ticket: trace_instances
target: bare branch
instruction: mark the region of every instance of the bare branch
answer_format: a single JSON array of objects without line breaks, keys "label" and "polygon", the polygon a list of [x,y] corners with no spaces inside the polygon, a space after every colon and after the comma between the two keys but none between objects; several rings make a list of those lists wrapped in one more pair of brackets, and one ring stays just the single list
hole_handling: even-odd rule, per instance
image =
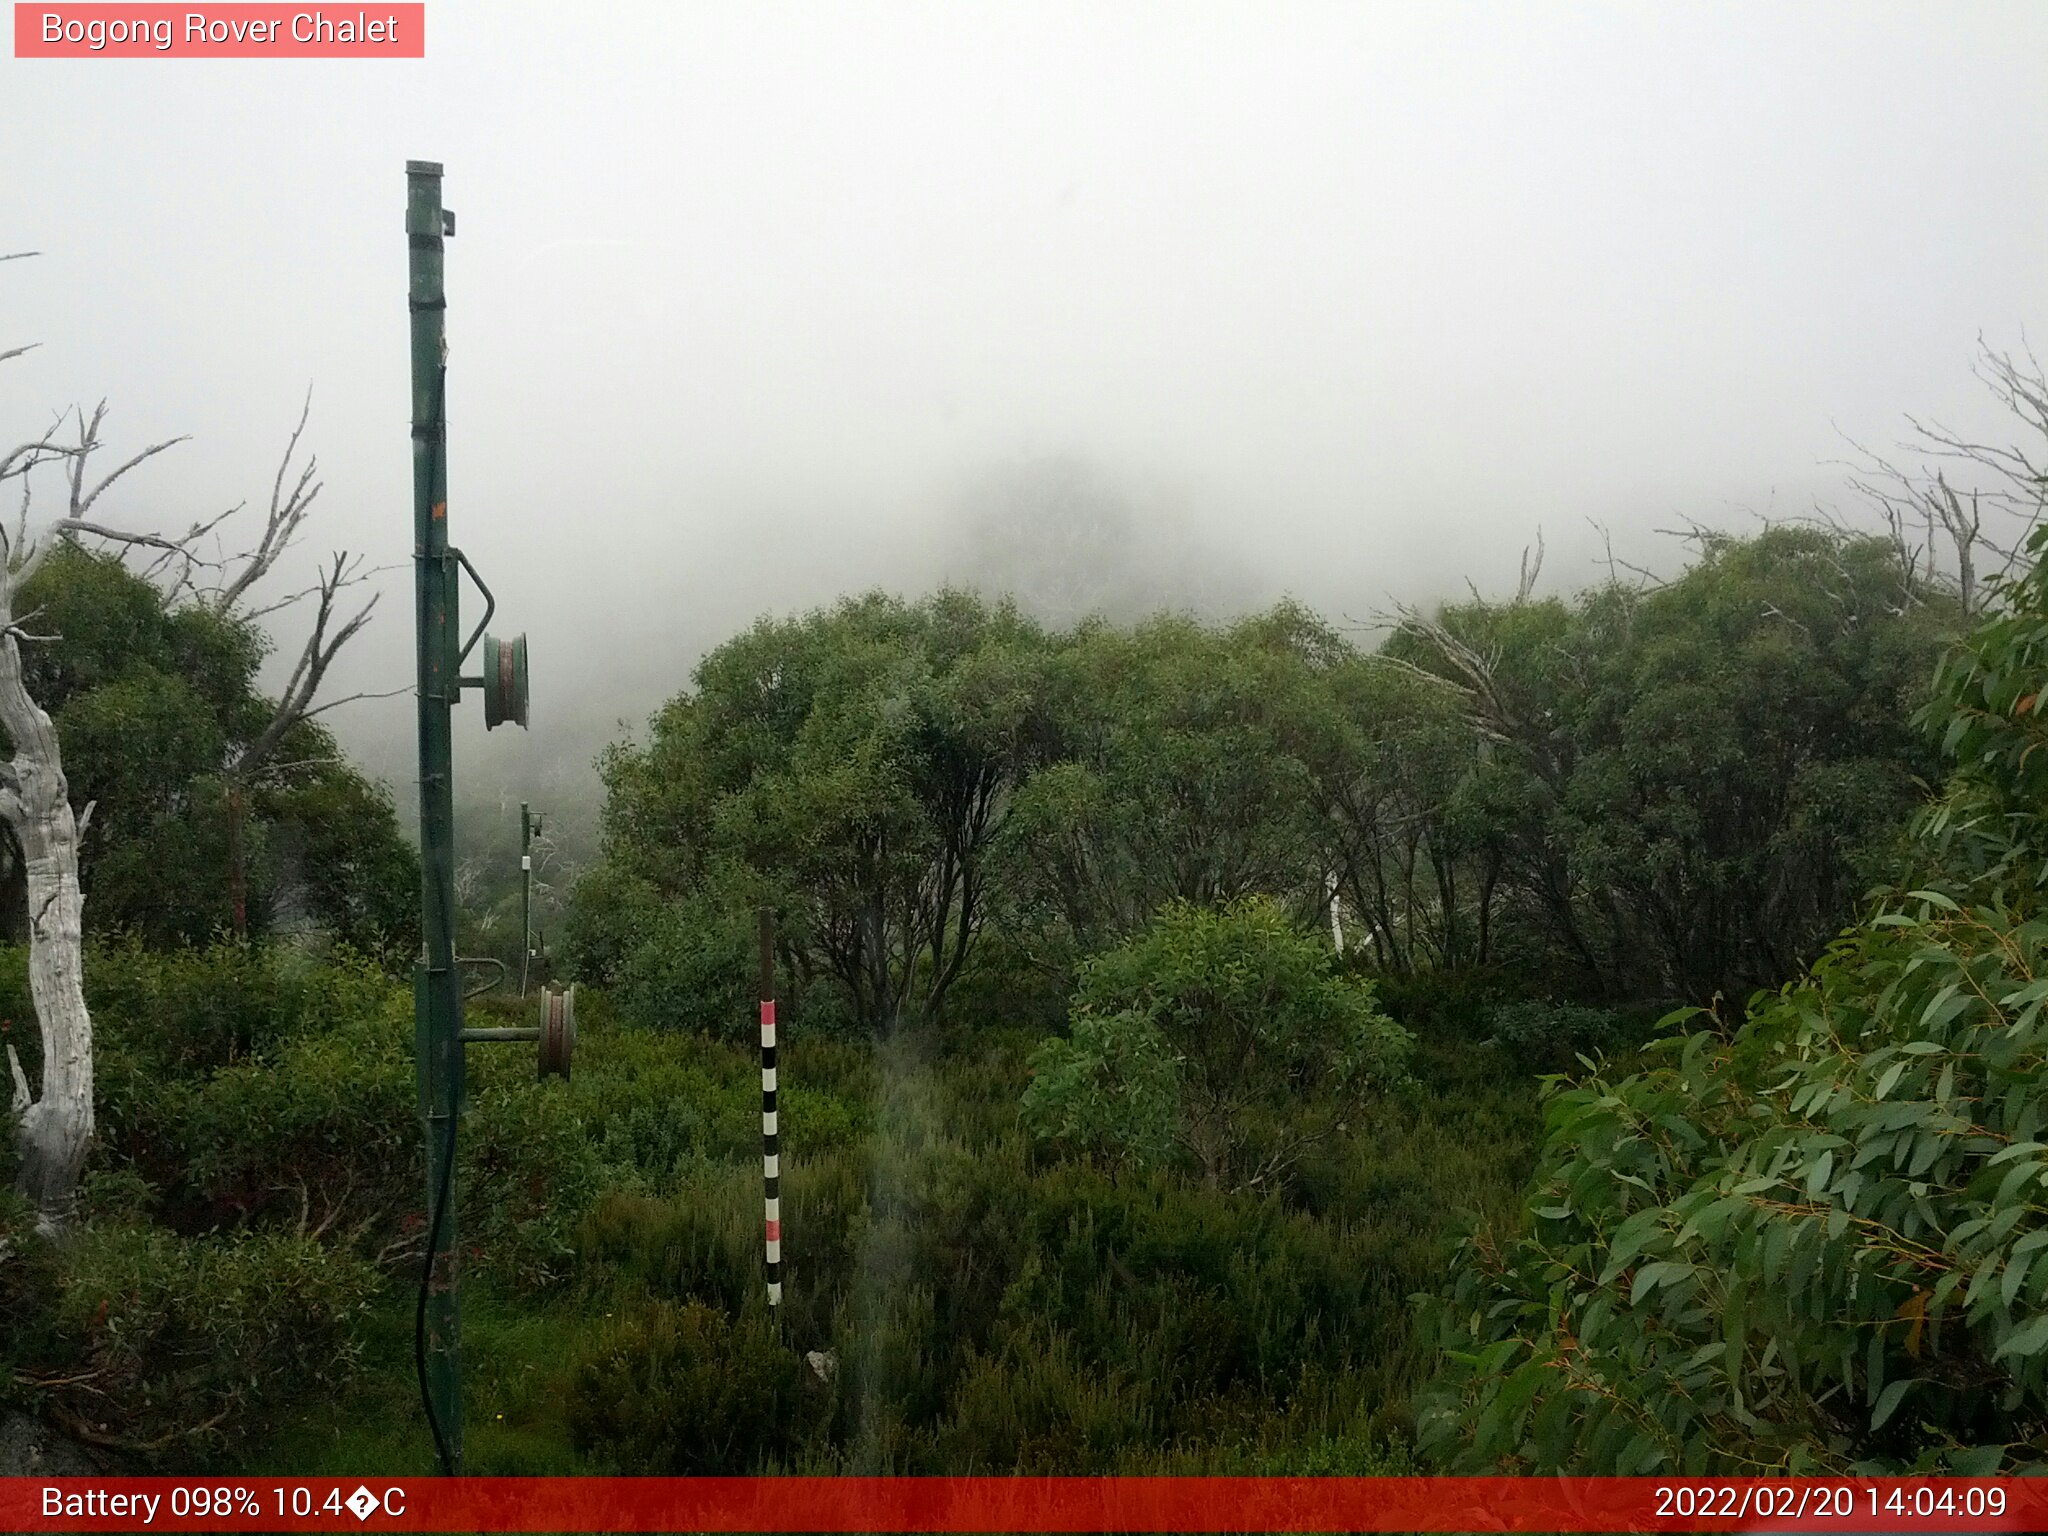
[{"label": "bare branch", "polygon": [[1660,588],[1666,584],[1666,579],[1647,569],[1621,559],[1614,553],[1611,531],[1605,523],[1589,518],[1589,523],[1601,537],[1604,551],[1602,559],[1608,570],[1608,585],[1613,588],[1622,588],[1618,573],[1624,569],[1637,577],[1638,581],[1635,591],[1639,593]]},{"label": "bare branch", "polygon": [[245,556],[243,567],[211,600],[216,612],[227,614],[251,587],[269,573],[293,541],[310,508],[323,487],[316,479],[317,457],[309,456],[288,494],[284,486],[309,416],[311,391],[309,386],[298,421],[293,429],[275,475],[266,522],[256,548]]},{"label": "bare branch", "polygon": [[381,595],[376,594],[330,634],[338,594],[353,581],[362,564],[360,556],[352,560],[346,551],[337,553],[321,578],[313,627],[285,685],[270,722],[242,753],[231,772],[244,778],[265,762],[292,726],[309,717],[321,682],[338,651],[363,627]]},{"label": "bare branch", "polygon": [[49,437],[26,441],[0,455],[0,480],[25,476],[42,463],[76,454],[76,450]]},{"label": "bare branch", "polygon": [[88,424],[80,411],[81,432],[71,464],[71,490],[67,521],[81,521],[104,492],[138,466],[160,453],[189,439],[183,435],[148,446],[104,476],[88,492],[84,487],[85,468],[90,455],[99,445],[99,428],[107,409],[104,401],[96,408]]},{"label": "bare branch", "polygon": [[157,535],[116,529],[74,518],[66,518],[59,525],[59,531],[66,537],[88,534],[119,544],[159,549],[197,564],[204,564],[191,555],[186,541],[167,539]]},{"label": "bare branch", "polygon": [[[294,605],[307,597],[319,594],[325,588],[323,582],[289,594],[262,607],[245,610],[239,617],[253,621]],[[403,568],[396,564],[388,564],[365,568],[358,562],[342,585],[350,586],[362,583],[374,576]]]},{"label": "bare branch", "polygon": [[1542,531],[1540,525],[1537,530],[1533,561],[1530,548],[1526,546],[1522,552],[1520,575],[1514,602],[1517,606],[1527,601],[1542,567],[1545,551]]},{"label": "bare branch", "polygon": [[[1916,471],[1843,436],[1859,457],[1848,464],[1851,485],[1876,511],[1915,584],[1953,591],[1967,611],[1975,611],[1983,601],[1977,553],[1990,555],[1996,575],[2008,575],[2023,558],[2029,537],[2048,514],[2048,460],[2038,457],[2048,440],[2048,379],[2031,351],[2021,360],[1990,347],[1980,335],[1973,371],[2001,405],[2025,427],[2025,440],[2017,446],[1986,442],[1952,429],[1937,420],[1906,416],[1911,435],[1903,450],[1923,463]],[[1976,470],[1977,485],[1956,484],[1953,474]],[[1946,558],[1935,558],[1938,545]]]},{"label": "bare branch", "polygon": [[382,699],[413,693],[412,685],[387,690],[358,692],[338,698],[305,711],[300,718],[310,719],[339,706],[358,701]]}]

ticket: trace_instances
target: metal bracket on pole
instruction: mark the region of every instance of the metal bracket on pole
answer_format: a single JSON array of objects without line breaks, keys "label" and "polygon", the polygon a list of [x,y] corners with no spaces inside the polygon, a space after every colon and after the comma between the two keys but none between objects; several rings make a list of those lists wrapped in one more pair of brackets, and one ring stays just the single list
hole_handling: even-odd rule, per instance
[{"label": "metal bracket on pole", "polygon": [[486,604],[485,612],[475,629],[461,647],[456,658],[457,669],[465,661],[484,633],[496,607],[494,596],[474,566],[460,549],[452,546],[447,551],[449,557],[468,573],[484,597]]}]

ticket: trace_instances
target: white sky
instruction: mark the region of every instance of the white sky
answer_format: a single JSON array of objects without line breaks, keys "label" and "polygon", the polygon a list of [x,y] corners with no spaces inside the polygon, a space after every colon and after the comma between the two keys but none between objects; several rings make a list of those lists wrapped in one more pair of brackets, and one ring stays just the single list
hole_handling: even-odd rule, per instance
[{"label": "white sky", "polygon": [[[449,248],[451,526],[535,646],[536,724],[640,713],[681,684],[698,653],[753,616],[875,581],[923,583],[932,521],[990,464],[1027,452],[1079,453],[1143,496],[1177,507],[1264,585],[1354,615],[1473,580],[1498,591],[1539,523],[1551,542],[1550,587],[1591,578],[1592,517],[1639,559],[1668,561],[1654,528],[1841,499],[1838,430],[1888,444],[1906,411],[1980,423],[1987,408],[1967,368],[1979,334],[2004,347],[2043,327],[2048,235],[2048,5],[2020,4],[993,4],[554,4],[429,0],[426,61],[0,61],[0,247],[45,253],[0,268],[0,344],[44,343],[0,372],[0,434],[14,441],[69,401],[110,398],[116,446],[188,431],[196,440],[149,466],[108,519],[161,527],[263,492],[306,385],[327,488],[304,557],[341,544],[403,566],[410,548],[403,161],[442,159],[460,228]],[[350,670],[349,687],[409,679],[409,579],[401,570]],[[389,772],[411,747],[410,707],[398,701],[335,716],[346,737]],[[585,762],[600,742],[588,732],[548,748]]]}]

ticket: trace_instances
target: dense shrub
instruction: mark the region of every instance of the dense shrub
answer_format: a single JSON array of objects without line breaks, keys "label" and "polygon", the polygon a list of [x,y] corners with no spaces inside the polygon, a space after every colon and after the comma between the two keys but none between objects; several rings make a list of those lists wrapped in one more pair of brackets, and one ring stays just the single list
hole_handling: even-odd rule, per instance
[{"label": "dense shrub", "polygon": [[631,1472],[667,1475],[732,1475],[767,1471],[791,1451],[803,1430],[799,1359],[755,1316],[737,1322],[721,1309],[698,1304],[655,1303],[616,1321],[595,1340],[571,1371],[567,1418],[578,1447],[603,1462]]},{"label": "dense shrub", "polygon": [[[614,1188],[597,1198],[579,1223],[575,1237],[576,1253],[585,1277],[610,1292],[680,1301],[695,1300],[737,1312],[760,1295],[764,1283],[759,1166],[698,1161],[681,1166],[666,1199]],[[863,1149],[847,1148],[804,1153],[786,1160],[782,1177],[784,1322],[788,1338],[807,1347],[830,1347],[840,1304],[861,1271],[869,1224],[870,1162]]]},{"label": "dense shrub", "polygon": [[[86,1190],[88,1215],[160,1221],[183,1233],[262,1228],[310,1236],[395,1267],[416,1255],[424,1198],[409,989],[346,951],[321,961],[290,949],[226,944],[204,950],[154,950],[118,943],[88,952],[88,991],[95,1017],[101,1153]],[[486,1046],[471,1052],[463,1143],[465,1240],[481,1252],[484,1272],[517,1285],[539,1284],[565,1269],[571,1228],[599,1181],[598,1163],[576,1089],[535,1082],[531,1050]],[[21,950],[0,948],[0,999],[20,972]],[[471,1004],[481,1022],[528,1021],[532,1009],[522,1004],[504,1019],[482,1019],[496,1004]],[[587,1027],[585,1038],[603,1038],[601,1006]]]},{"label": "dense shrub", "polygon": [[1360,947],[1346,956],[1347,969],[1372,978],[1377,1001],[1387,1014],[1419,1036],[1478,1041],[1488,1036],[1491,1016],[1500,1006],[1526,997],[1526,980],[1510,972],[1490,967],[1467,967],[1402,974],[1374,970],[1371,950]]},{"label": "dense shrub", "polygon": [[59,1251],[35,1237],[36,1213],[35,1204],[14,1192],[13,1178],[16,1153],[13,1136],[0,1137],[0,1256],[0,1340],[0,1403],[12,1402],[26,1385],[19,1373],[34,1362],[58,1358],[63,1351],[53,1303],[60,1282]]},{"label": "dense shrub", "polygon": [[1362,1307],[1375,1280],[1373,1261],[1341,1232],[1278,1205],[1184,1185],[1164,1175],[1114,1181],[1093,1170],[1071,1167],[1044,1175],[1033,1189],[1020,1248],[1026,1258],[1003,1302],[1005,1317],[1041,1319],[1076,1336],[1088,1358],[1118,1361],[1165,1404],[1250,1387],[1284,1405],[1291,1383],[1312,1358],[1336,1368],[1357,1364],[1355,1341],[1374,1324]]},{"label": "dense shrub", "polygon": [[287,1041],[258,1059],[227,1065],[182,1093],[177,1124],[164,1126],[159,1147],[174,1147],[183,1161],[183,1178],[170,1192],[188,1206],[188,1220],[213,1224],[269,1217],[292,1219],[340,1237],[386,1237],[396,1214],[418,1206],[421,1160],[410,1045],[394,1006],[383,1019]]},{"label": "dense shrub", "polygon": [[972,1352],[949,1403],[949,1411],[933,1437],[934,1461],[960,1474],[1099,1475],[1115,1471],[1120,1452],[1152,1449],[1158,1426],[1149,1419],[1141,1387],[1127,1371],[1106,1371],[1080,1353],[1069,1336],[1043,1324],[1025,1324],[1006,1334],[995,1353]]},{"label": "dense shrub", "polygon": [[[514,1290],[542,1288],[566,1274],[572,1263],[576,1222],[605,1181],[604,1167],[589,1134],[585,1099],[574,1084],[536,1080],[534,1061],[525,1046],[472,1051],[469,1072],[469,1108],[464,1117],[459,1154],[465,1182],[464,1228],[478,1250],[478,1274]],[[590,1049],[579,1019],[579,1047],[585,1056],[599,1053]]]},{"label": "dense shrub", "polygon": [[1526,1000],[1495,1008],[1489,1018],[1494,1041],[1522,1066],[1540,1072],[1569,1072],[1577,1070],[1578,1058],[1595,1055],[1614,1046],[1622,1039],[1621,1023],[1612,1012],[1576,1004]]},{"label": "dense shrub", "polygon": [[1172,904],[1138,937],[1083,964],[1068,1037],[1047,1041],[1033,1056],[1034,1081],[1022,1099],[1024,1121],[1040,1136],[1144,1167],[1180,1156],[1212,1186],[1276,1185],[1314,1143],[1344,1131],[1370,1091],[1403,1080],[1412,1036],[1377,1011],[1370,982],[1339,974],[1327,945],[1293,926],[1277,902],[1252,897],[1218,909]]},{"label": "dense shrub", "polygon": [[[1514,1127],[1488,1117],[1491,1152],[1427,1141],[1411,1151],[1413,1107],[1398,1100],[1350,1152],[1344,1209],[1324,1216],[1189,1183],[1168,1169],[1120,1179],[1084,1164],[1041,1166],[1014,1119],[1022,1050],[928,1057],[902,1044],[873,1053],[879,1088],[870,1142],[816,1150],[785,1140],[783,1337],[799,1357],[813,1350],[837,1363],[830,1388],[807,1370],[800,1378],[819,1414],[781,1460],[819,1471],[1138,1471],[1170,1464],[1188,1471],[1290,1469],[1294,1462],[1364,1464],[1399,1426],[1401,1387],[1421,1362],[1409,1338],[1406,1297],[1441,1272],[1444,1204],[1471,1193],[1466,1157],[1483,1167]],[[750,1158],[684,1161],[663,1196],[617,1192],[601,1197],[579,1230],[583,1283],[624,1316],[641,1317],[650,1306],[706,1306],[732,1317],[760,1304],[761,1264],[757,1171]],[[657,1471],[673,1450],[626,1436],[600,1453],[625,1471]]]},{"label": "dense shrub", "polygon": [[[606,1180],[621,1187],[665,1192],[681,1168],[701,1159],[739,1159],[758,1153],[760,1137],[758,1059],[753,1048],[742,1051],[694,1032],[654,1030],[629,1026],[606,1033],[603,1047],[579,1057],[575,1096],[594,1155],[606,1168]],[[816,1151],[858,1139],[868,1124],[871,1078],[862,1047],[802,1034],[784,1048],[780,1110],[785,1129],[795,1143]]]},{"label": "dense shrub", "polygon": [[79,1368],[54,1392],[74,1419],[125,1445],[184,1465],[220,1457],[241,1442],[249,1426],[289,1406],[331,1395],[352,1376],[360,1360],[359,1322],[377,1285],[374,1273],[357,1259],[304,1238],[273,1233],[184,1241],[160,1229],[119,1227],[87,1231],[63,1257],[56,1321],[80,1354]]},{"label": "dense shrub", "polygon": [[706,1165],[690,1171],[682,1197],[665,1201],[615,1190],[599,1198],[580,1224],[575,1238],[579,1257],[586,1266],[601,1265],[655,1298],[698,1302],[737,1313],[762,1287],[760,1191],[758,1167],[750,1180],[740,1168]]},{"label": "dense shrub", "polygon": [[[205,947],[148,948],[131,940],[94,944],[85,955],[85,989],[98,1040],[162,1077],[189,1077],[251,1058],[267,1048],[302,1035],[325,1033],[375,1017],[389,1008],[396,991],[387,973],[359,955],[342,948],[318,959],[288,947],[223,943]],[[26,949],[12,948],[0,953],[0,998],[27,1012]]]}]

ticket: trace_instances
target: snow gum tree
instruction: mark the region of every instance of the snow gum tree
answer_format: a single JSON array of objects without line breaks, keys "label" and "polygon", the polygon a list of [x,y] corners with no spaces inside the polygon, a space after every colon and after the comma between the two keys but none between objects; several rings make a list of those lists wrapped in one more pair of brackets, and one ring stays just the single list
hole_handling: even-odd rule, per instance
[{"label": "snow gum tree", "polygon": [[[347,615],[340,596],[372,574],[344,551],[322,566],[312,587],[251,609],[251,594],[290,548],[320,487],[312,459],[295,466],[304,411],[279,465],[259,539],[240,553],[224,553],[219,531],[239,507],[194,524],[180,536],[132,531],[94,520],[95,503],[132,470],[183,439],[155,442],[100,476],[95,468],[107,406],[62,416],[44,434],[0,451],[0,491],[19,492],[12,524],[0,522],[0,734],[0,820],[12,835],[25,889],[30,978],[40,1049],[36,1083],[12,1041],[6,1049],[18,1159],[16,1187],[36,1204],[38,1231],[55,1237],[68,1227],[94,1130],[93,1035],[83,987],[83,894],[79,877],[79,845],[94,808],[71,805],[58,732],[24,676],[22,645],[61,642],[62,636],[32,632],[36,612],[17,612],[22,591],[60,541],[93,542],[139,560],[139,575],[153,584],[166,608],[191,603],[225,621],[249,625],[306,599],[313,605],[309,633],[267,724],[221,770],[236,795],[297,727],[348,698],[314,702],[336,653],[365,625],[375,597]],[[33,536],[30,531],[31,490],[44,466],[60,468],[65,485],[61,510]],[[236,931],[242,932],[240,851],[233,863]],[[33,349],[19,346],[0,352],[1,364]]]}]

